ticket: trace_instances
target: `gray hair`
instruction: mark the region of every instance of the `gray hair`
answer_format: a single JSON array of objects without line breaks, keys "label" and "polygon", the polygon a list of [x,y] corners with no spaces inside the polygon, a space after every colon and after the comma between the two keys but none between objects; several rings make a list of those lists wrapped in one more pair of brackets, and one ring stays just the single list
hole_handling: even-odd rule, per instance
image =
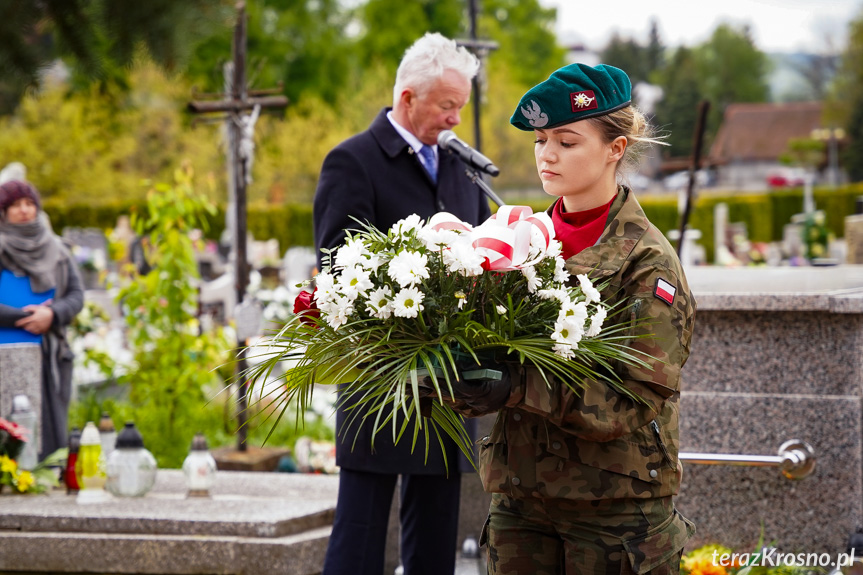
[{"label": "gray hair", "polygon": [[442,77],[446,70],[453,70],[469,80],[476,75],[480,64],[477,58],[464,47],[457,46],[456,42],[437,33],[427,33],[407,49],[397,71],[393,94],[395,105],[404,89],[411,88],[421,97],[425,96],[436,81]]}]

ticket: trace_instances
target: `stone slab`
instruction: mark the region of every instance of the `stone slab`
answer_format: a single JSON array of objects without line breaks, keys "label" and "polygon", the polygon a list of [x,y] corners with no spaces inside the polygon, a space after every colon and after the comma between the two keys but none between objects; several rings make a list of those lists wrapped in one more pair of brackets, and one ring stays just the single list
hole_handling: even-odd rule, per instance
[{"label": "stone slab", "polygon": [[835,266],[815,267],[728,268],[707,266],[688,267],[685,272],[697,302],[699,311],[705,310],[814,311],[848,314],[863,314],[863,265],[839,265]]},{"label": "stone slab", "polygon": [[100,504],[78,505],[73,497],[59,490],[43,496],[0,495],[0,571],[56,573],[257,573],[283,573],[310,575],[320,572],[331,526],[337,492],[338,476],[272,473],[218,472],[211,498],[185,498],[185,481],[180,470],[160,470],[153,490],[143,498],[117,498]]},{"label": "stone slab", "polygon": [[863,314],[841,314],[816,312],[736,311],[710,311],[698,310],[696,318],[690,357],[683,371],[686,391],[702,391],[764,393],[788,393],[822,395],[860,395],[863,382]]},{"label": "stone slab", "polygon": [[13,397],[19,393],[24,393],[29,397],[32,407],[38,418],[38,436],[42,438],[41,429],[41,346],[34,344],[5,344],[0,346],[0,417],[7,418],[11,412]]},{"label": "stone slab", "polygon": [[255,575],[274,573],[289,575],[315,575],[320,573],[331,527],[324,527],[312,531],[280,538],[258,538],[130,535],[122,534],[85,534],[3,533],[0,537],[0,571],[51,573],[101,573],[210,575],[208,574]]},{"label": "stone slab", "polygon": [[681,399],[681,451],[761,455],[776,455],[780,444],[789,439],[801,439],[812,445],[816,456],[816,469],[809,477],[796,481],[786,479],[776,468],[719,466],[685,464],[683,483],[676,503],[682,513],[696,523],[697,533],[689,549],[708,543],[720,543],[742,551],[756,545],[763,526],[766,541],[775,540],[781,550],[832,553],[844,550],[850,533],[863,526],[863,457],[861,453],[861,401],[859,396],[774,395],[750,393],[684,392]]},{"label": "stone slab", "polygon": [[0,497],[0,529],[34,532],[68,532],[257,537],[279,537],[331,524],[334,510],[337,476],[311,476],[303,474],[265,474],[266,486],[263,490],[258,484],[262,478],[259,474],[220,472],[210,498],[186,498],[182,472],[175,470],[160,470],[153,490],[144,497],[136,498],[112,497],[102,504],[78,505],[75,497],[60,490],[38,497]]}]

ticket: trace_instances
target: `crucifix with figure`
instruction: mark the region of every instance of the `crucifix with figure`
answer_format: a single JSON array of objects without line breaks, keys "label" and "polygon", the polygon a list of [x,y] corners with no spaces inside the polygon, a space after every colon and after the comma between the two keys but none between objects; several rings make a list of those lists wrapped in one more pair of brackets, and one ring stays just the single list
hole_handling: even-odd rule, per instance
[{"label": "crucifix with figure", "polygon": [[[189,111],[195,114],[206,114],[219,113],[226,120],[228,147],[229,189],[233,191],[233,204],[232,223],[229,227],[233,233],[233,247],[235,263],[235,288],[238,310],[243,306],[249,279],[249,268],[247,260],[247,204],[246,187],[250,180],[254,146],[253,141],[254,125],[262,109],[271,108],[285,108],[289,102],[284,95],[275,95],[279,89],[248,91],[246,85],[246,48],[247,40],[245,3],[237,3],[237,21],[235,25],[233,39],[233,61],[225,66],[225,93],[210,95],[219,98],[210,100],[192,100],[188,105]],[[240,381],[238,392],[238,436],[237,449],[242,452],[247,450],[246,409],[246,386]],[[238,373],[242,374],[246,369],[245,348],[247,338],[238,325]]]}]

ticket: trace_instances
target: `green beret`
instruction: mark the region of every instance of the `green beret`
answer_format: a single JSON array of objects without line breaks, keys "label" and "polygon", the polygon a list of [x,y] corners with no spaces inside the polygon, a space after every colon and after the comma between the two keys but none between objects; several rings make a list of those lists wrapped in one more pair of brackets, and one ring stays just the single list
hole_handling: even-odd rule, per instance
[{"label": "green beret", "polygon": [[531,131],[538,128],[547,129],[589,118],[601,116],[626,107],[631,104],[631,83],[629,77],[620,69],[602,64],[592,67],[584,64],[576,63],[557,69],[548,79],[532,88],[523,96],[510,120],[511,124],[522,130]]}]

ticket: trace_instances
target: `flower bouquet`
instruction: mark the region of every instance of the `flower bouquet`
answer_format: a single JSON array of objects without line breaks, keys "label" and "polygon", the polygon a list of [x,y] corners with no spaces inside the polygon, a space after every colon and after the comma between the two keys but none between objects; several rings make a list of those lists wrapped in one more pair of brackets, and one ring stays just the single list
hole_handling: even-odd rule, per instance
[{"label": "flower bouquet", "polygon": [[[424,222],[415,214],[382,231],[367,226],[349,233],[344,245],[325,254],[323,271],[314,278],[315,290],[300,293],[293,318],[276,334],[245,377],[252,386],[270,379],[278,362],[286,362],[285,383],[276,399],[285,407],[295,400],[302,411],[308,404],[315,384],[342,384],[339,402],[348,407],[349,421],[374,424],[375,434],[389,428],[395,442],[401,439],[411,421],[413,446],[422,432],[428,446],[429,428],[450,435],[466,454],[472,449],[459,416],[442,401],[465,358],[478,368],[489,357],[535,366],[550,385],[552,376],[572,387],[602,371],[608,379],[613,361],[645,365],[644,360],[627,346],[631,324],[606,325],[607,319],[621,310],[606,306],[588,277],[581,275],[571,283],[550,218],[522,206],[504,206],[481,226],[473,227],[444,212]],[[428,375],[440,402],[433,402],[431,420],[412,416],[419,410],[419,384]],[[618,382],[612,382],[623,394],[636,397]]]},{"label": "flower bouquet", "polygon": [[0,491],[7,485],[13,488],[18,493],[42,493],[50,486],[57,483],[55,478],[52,482],[50,470],[45,469],[46,465],[56,463],[52,460],[36,466],[33,471],[21,469],[16,460],[28,439],[29,434],[27,429],[13,422],[0,417]]},{"label": "flower bouquet", "polygon": [[12,459],[16,459],[23,449],[27,438],[28,431],[24,427],[0,417],[0,455]]}]

